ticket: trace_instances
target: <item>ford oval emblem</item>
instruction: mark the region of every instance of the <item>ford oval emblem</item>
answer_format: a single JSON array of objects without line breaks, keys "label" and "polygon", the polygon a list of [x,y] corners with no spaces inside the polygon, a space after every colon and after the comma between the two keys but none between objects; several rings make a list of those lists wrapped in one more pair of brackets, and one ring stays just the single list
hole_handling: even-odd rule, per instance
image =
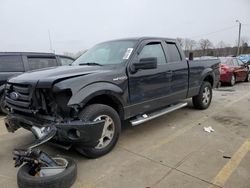
[{"label": "ford oval emblem", "polygon": [[19,98],[19,94],[16,92],[11,92],[10,94],[10,98],[13,100],[17,100]]}]

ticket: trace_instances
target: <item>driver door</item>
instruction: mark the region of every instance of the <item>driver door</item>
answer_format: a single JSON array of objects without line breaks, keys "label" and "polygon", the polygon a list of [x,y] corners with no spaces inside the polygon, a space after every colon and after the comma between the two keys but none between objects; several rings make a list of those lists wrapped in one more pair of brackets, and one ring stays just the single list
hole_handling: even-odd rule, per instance
[{"label": "driver door", "polygon": [[167,97],[170,93],[170,85],[172,77],[172,73],[168,71],[168,66],[166,60],[165,54],[163,48],[162,41],[144,41],[139,48],[136,56],[132,59],[131,66],[133,66],[133,63],[138,62],[143,58],[157,58],[157,68],[153,69],[143,70],[138,70],[134,73],[129,72],[129,89],[131,109],[129,110],[133,115],[133,113],[137,114],[147,112],[145,111],[156,109],[162,106],[165,106],[168,102]]}]

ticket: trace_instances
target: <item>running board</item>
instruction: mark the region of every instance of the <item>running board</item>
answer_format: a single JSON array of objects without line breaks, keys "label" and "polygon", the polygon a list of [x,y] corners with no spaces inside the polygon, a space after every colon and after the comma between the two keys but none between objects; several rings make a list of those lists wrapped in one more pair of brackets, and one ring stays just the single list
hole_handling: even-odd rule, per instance
[{"label": "running board", "polygon": [[189,104],[186,102],[182,102],[175,104],[163,109],[153,112],[149,114],[145,114],[137,116],[137,117],[130,120],[130,123],[133,125],[131,126],[135,126],[148,121],[158,117],[169,113],[179,109],[187,106]]}]

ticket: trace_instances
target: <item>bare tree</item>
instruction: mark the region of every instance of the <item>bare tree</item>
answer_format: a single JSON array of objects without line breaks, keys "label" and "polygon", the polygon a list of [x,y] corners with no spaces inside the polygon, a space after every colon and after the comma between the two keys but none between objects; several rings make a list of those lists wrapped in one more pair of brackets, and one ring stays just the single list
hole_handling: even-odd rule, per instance
[{"label": "bare tree", "polygon": [[207,52],[209,48],[210,50],[213,46],[212,42],[207,39],[201,39],[199,42],[199,46],[202,51],[203,51],[203,55],[207,55]]},{"label": "bare tree", "polygon": [[241,46],[240,49],[240,54],[245,53],[246,50],[248,46],[248,37],[244,36],[241,37],[240,46]]},{"label": "bare tree", "polygon": [[187,37],[184,41],[185,45],[185,49],[184,47],[185,51],[192,51],[194,48],[196,44],[196,41],[188,38]]},{"label": "bare tree", "polygon": [[178,38],[180,37],[176,38],[176,39],[179,43],[182,48],[184,47],[184,39],[182,38]]}]

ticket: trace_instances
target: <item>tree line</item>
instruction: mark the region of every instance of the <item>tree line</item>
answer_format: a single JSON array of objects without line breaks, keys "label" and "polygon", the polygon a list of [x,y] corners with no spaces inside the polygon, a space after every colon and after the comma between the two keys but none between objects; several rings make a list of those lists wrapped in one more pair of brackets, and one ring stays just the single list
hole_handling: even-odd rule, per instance
[{"label": "tree line", "polygon": [[[221,41],[217,44],[213,44],[209,39],[201,39],[197,41],[192,39],[186,38],[177,38],[177,40],[184,51],[187,58],[189,54],[188,53],[193,52],[194,57],[209,56],[217,56],[215,57],[224,56],[237,55],[237,45],[233,46],[231,46],[223,41]],[[240,46],[240,54],[250,54],[250,47],[248,44],[248,38],[246,37],[241,37]],[[88,50],[81,50],[80,52],[74,53],[65,52],[62,54],[69,56],[76,58],[77,58],[82,54],[86,52]]]},{"label": "tree line", "polygon": [[[197,41],[192,39],[186,38],[177,38],[177,40],[180,44],[180,45],[183,49],[187,57],[190,52],[193,52],[194,57],[209,56],[217,56],[215,57],[224,56],[237,55],[237,46],[231,46],[227,44],[223,41],[221,41],[217,44],[213,44],[209,39],[201,39]],[[240,54],[250,54],[250,47],[248,44],[248,38],[246,37],[241,37],[240,46]]]}]

